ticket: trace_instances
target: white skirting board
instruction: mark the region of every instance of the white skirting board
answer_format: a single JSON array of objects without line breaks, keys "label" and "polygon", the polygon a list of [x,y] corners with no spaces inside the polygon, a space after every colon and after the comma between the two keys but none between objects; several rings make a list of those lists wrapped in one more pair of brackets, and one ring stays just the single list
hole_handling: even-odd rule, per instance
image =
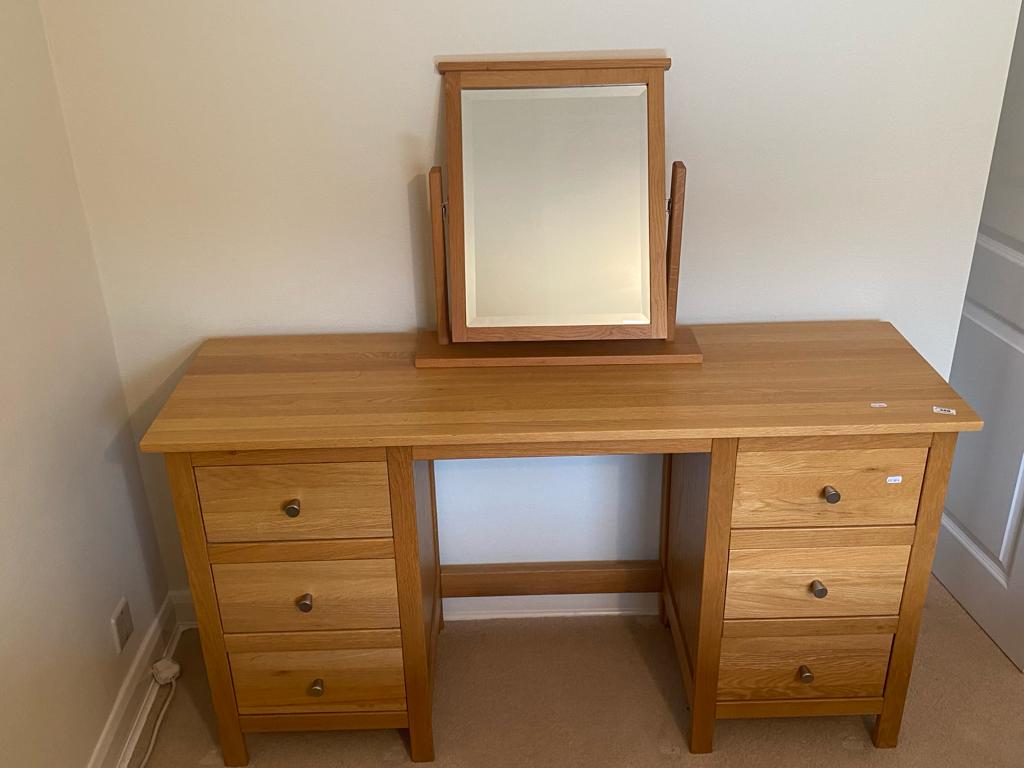
[{"label": "white skirting board", "polygon": [[446,621],[495,619],[500,618],[561,617],[592,615],[656,615],[658,611],[658,597],[656,593],[625,593],[621,594],[588,594],[445,598],[443,602],[443,614]]},{"label": "white skirting board", "polygon": [[163,656],[167,634],[173,631],[175,620],[174,608],[169,596],[164,601],[142,639],[115,700],[112,709],[86,768],[108,768],[115,765],[120,755],[122,746],[130,731],[133,722],[148,693],[149,683],[152,679],[149,670],[152,663]]},{"label": "white skirting board", "polygon": [[177,623],[192,626],[196,626],[196,614],[189,589],[184,590],[173,590],[169,592],[168,596],[174,608]]},{"label": "white skirting board", "polygon": [[[141,736],[155,701],[160,687],[155,681],[151,679],[142,702],[125,740],[118,759],[114,764],[114,768],[127,768]],[[173,655],[183,631],[196,626],[194,622],[179,623],[175,625],[172,635],[163,652],[157,657],[160,658]]]},{"label": "white skirting board", "polygon": [[145,634],[120,689],[106,723],[86,768],[121,768],[127,765],[146,721],[159,687],[152,678],[150,668],[155,661],[173,653],[182,630],[195,625],[191,600],[187,591],[183,593],[187,606],[185,612],[186,622],[177,618],[183,614],[177,603],[182,598],[178,592],[168,594]]}]

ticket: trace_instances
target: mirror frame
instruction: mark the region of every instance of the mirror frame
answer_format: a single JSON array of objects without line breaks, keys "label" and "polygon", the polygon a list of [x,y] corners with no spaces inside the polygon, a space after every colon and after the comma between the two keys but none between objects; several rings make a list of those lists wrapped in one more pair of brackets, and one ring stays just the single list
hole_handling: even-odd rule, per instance
[{"label": "mirror frame", "polygon": [[[667,304],[666,207],[664,125],[664,72],[672,65],[669,58],[623,58],[586,60],[442,61],[436,66],[444,79],[445,134],[447,150],[447,280],[450,329],[452,342],[549,341],[608,339],[666,339],[669,335]],[[513,326],[468,327],[466,319],[465,220],[463,174],[462,116],[462,91],[479,89],[508,89],[642,84],[646,86],[647,99],[650,310],[650,324]]]}]

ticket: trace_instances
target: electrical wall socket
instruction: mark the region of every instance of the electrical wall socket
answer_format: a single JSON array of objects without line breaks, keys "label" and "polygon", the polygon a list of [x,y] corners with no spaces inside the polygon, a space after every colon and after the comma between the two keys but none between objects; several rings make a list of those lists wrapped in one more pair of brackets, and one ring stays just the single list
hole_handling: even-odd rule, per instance
[{"label": "electrical wall socket", "polygon": [[114,613],[111,619],[111,628],[116,650],[120,654],[126,645],[134,629],[133,621],[129,603],[125,597],[122,597],[118,603]]}]

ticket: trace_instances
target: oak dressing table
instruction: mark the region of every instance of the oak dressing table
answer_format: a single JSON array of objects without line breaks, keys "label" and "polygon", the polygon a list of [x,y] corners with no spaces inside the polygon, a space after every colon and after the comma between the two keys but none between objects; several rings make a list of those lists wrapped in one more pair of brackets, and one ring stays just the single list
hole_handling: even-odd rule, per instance
[{"label": "oak dressing table", "polygon": [[[691,710],[689,739],[692,752],[710,752],[717,718],[873,714],[875,746],[896,746],[956,434],[982,428],[978,417],[887,322],[853,321],[692,327],[704,364],[508,368],[416,369],[414,334],[223,338],[206,341],[141,443],[144,451],[165,453],[225,764],[245,766],[247,731],[408,728],[412,760],[429,761],[435,755],[430,703],[443,596],[657,591],[675,646]],[[525,563],[444,566],[438,552],[432,462],[438,459],[643,453],[665,456],[660,559],[652,562]]]}]

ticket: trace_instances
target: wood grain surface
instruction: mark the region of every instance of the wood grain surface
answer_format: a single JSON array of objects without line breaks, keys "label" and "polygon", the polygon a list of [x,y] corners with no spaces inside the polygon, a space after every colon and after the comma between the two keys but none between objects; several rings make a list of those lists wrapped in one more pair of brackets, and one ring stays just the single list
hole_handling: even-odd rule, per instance
[{"label": "wood grain surface", "polygon": [[[199,467],[195,469],[207,539],[212,542],[253,541],[371,537],[389,537],[392,533],[386,462],[338,463]],[[284,513],[284,506],[294,499],[301,503],[298,517],[290,517]]]},{"label": "wood grain surface", "polygon": [[895,636],[886,684],[884,706],[876,721],[872,736],[875,747],[890,748],[897,745],[913,663],[919,629],[930,577],[931,570],[957,438],[957,434],[934,434],[929,454],[915,529],[915,539],[905,582],[899,623]]},{"label": "wood grain surface", "polygon": [[531,58],[524,56],[518,58],[452,59],[439,61],[436,66],[439,73],[462,71],[491,71],[565,69],[624,68],[659,68],[667,71],[671,65],[671,59],[666,57],[610,57],[595,59],[575,58],[568,55],[562,58]]},{"label": "wood grain surface", "polygon": [[[780,549],[735,549],[730,552],[725,614],[727,619],[883,615],[898,614],[911,547],[907,545],[850,546]],[[822,581],[829,591],[825,598],[816,598],[809,588],[814,579]]]},{"label": "wood grain surface", "polygon": [[[415,334],[234,337],[206,341],[141,443],[144,451],[163,452],[260,449],[611,441],[615,440],[946,432],[981,429],[981,419],[888,323],[869,321],[696,326],[692,328],[705,357],[702,365],[555,367],[492,369],[425,370],[414,367]],[[953,407],[957,415],[936,414],[933,406]],[[871,408],[874,402],[886,402],[887,408]]]},{"label": "wood grain surface", "polygon": [[[394,560],[301,561],[274,563],[228,563],[212,565],[224,632],[260,632],[314,630],[391,628],[399,626],[398,600]],[[306,593],[313,595],[313,609],[302,613],[295,602]]]},{"label": "wood grain surface", "polygon": [[598,561],[454,564],[441,567],[442,595],[448,597],[610,593],[657,592],[662,585],[662,573],[659,561]]},{"label": "wood grain surface", "polygon": [[418,484],[416,467],[409,447],[388,448],[387,457],[395,543],[400,615],[401,619],[405,685],[407,701],[410,756],[414,762],[432,761],[434,757],[432,708],[431,639],[428,635],[434,626],[431,621],[434,607],[440,608],[439,596],[433,592],[438,583],[436,552],[424,559],[423,554],[433,541],[433,512],[423,494],[422,479]]},{"label": "wood grain surface", "polygon": [[[733,519],[733,527],[882,525],[893,524],[914,524],[928,448],[891,448],[887,449],[742,452],[738,456],[737,481]],[[823,490],[828,484],[842,494],[839,503],[830,504],[824,499]]]},{"label": "wood grain surface", "polygon": [[241,563],[377,559],[393,559],[395,555],[393,540],[389,538],[365,538],[297,541],[219,543],[208,545],[210,563]]},{"label": "wood grain surface", "polygon": [[205,669],[216,719],[222,758],[225,766],[246,766],[249,758],[238,715],[231,673],[219,614],[216,589],[208,554],[193,468],[188,454],[173,454],[165,457],[171,493],[174,504],[203,654]]},{"label": "wood grain surface", "polygon": [[[255,714],[345,711],[401,710],[405,708],[405,691],[401,648],[381,648],[234,652],[229,655],[240,714]],[[319,696],[312,695],[310,689],[313,681],[323,680],[323,693]]]},{"label": "wood grain surface", "polygon": [[597,365],[661,365],[696,364],[702,362],[703,356],[691,329],[680,326],[672,340],[660,339],[632,339],[557,341],[501,341],[466,344],[440,344],[434,332],[422,332],[418,335],[415,364],[419,368],[520,367]]},{"label": "wood grain surface", "polygon": [[837,698],[813,699],[738,700],[717,702],[716,715],[719,719],[835,716],[876,714],[882,711],[883,697]]},{"label": "wood grain surface", "polygon": [[[878,696],[882,695],[893,635],[856,634],[797,637],[725,637],[722,642],[718,689],[718,700],[812,698]],[[800,666],[805,666],[813,673],[813,681],[804,683],[798,676]]]},{"label": "wood grain surface", "polygon": [[239,720],[243,733],[263,732],[321,731],[405,728],[409,725],[406,710],[396,711],[343,712],[302,713],[298,714],[289,713],[240,716]]}]

